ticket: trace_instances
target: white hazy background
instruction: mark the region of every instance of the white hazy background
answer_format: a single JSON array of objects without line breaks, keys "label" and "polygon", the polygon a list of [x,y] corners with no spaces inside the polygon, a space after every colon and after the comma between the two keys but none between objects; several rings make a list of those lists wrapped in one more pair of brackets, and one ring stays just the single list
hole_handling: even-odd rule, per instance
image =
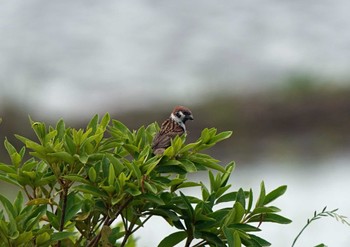
[{"label": "white hazy background", "polygon": [[[238,1],[227,0],[175,1],[102,1],[80,0],[74,1],[13,0],[1,1],[0,14],[0,108],[10,104],[16,105],[29,114],[56,119],[61,118],[76,119],[110,111],[128,111],[172,100],[188,105],[205,100],[204,95],[223,91],[234,94],[247,94],[258,91],[282,87],[284,79],[296,74],[306,74],[320,78],[319,85],[326,83],[336,86],[347,83],[350,73],[350,20],[349,16],[350,2],[346,0],[312,0],[260,1],[256,0]],[[328,204],[329,209],[340,208],[339,213],[350,216],[349,181],[350,168],[348,154],[340,153],[319,162],[318,168],[306,161],[295,162],[279,160],[261,160],[252,166],[238,166],[232,178],[233,188],[252,188],[258,193],[260,181],[264,180],[269,190],[286,183],[289,187],[286,195],[276,202],[282,209],[282,214],[292,219],[293,223],[285,226],[263,225],[263,235],[275,246],[290,246],[294,238],[315,210],[320,210]],[[305,232],[297,246],[312,246],[323,242],[329,246],[350,246],[350,229],[332,219],[322,219],[317,221]],[[140,247],[155,246],[169,232],[158,222],[153,222],[144,229],[138,242]]]}]

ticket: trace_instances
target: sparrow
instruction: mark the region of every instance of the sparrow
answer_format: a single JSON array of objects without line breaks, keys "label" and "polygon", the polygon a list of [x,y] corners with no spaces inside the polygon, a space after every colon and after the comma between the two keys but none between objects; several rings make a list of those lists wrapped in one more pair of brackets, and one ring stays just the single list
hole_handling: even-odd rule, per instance
[{"label": "sparrow", "polygon": [[159,132],[155,136],[152,143],[152,150],[155,155],[163,154],[164,150],[171,145],[171,139],[175,138],[178,135],[182,135],[186,133],[186,128],[185,124],[187,120],[194,120],[191,110],[186,107],[182,106],[176,106],[171,113],[169,118],[165,120],[162,124]]}]

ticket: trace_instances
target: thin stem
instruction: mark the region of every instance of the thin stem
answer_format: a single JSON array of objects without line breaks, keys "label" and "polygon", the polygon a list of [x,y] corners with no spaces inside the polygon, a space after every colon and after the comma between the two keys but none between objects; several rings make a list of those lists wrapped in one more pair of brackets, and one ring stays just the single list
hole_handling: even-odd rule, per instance
[{"label": "thin stem", "polygon": [[29,193],[26,187],[27,186],[23,186],[24,191],[27,196],[29,200],[32,200],[33,198]]},{"label": "thin stem", "polygon": [[185,247],[190,247],[191,241],[192,243],[193,238],[192,233],[189,237],[188,235],[185,245]]},{"label": "thin stem", "polygon": [[150,216],[147,216],[145,220],[138,226],[133,230],[131,231],[131,235],[132,234],[142,227],[143,227],[146,222],[152,217],[152,215],[148,215]]},{"label": "thin stem", "polygon": [[205,244],[208,242],[205,240],[203,240],[198,243],[192,246],[194,247],[198,247],[205,246]]},{"label": "thin stem", "polygon": [[[61,212],[61,217],[60,221],[59,232],[62,232],[64,230],[65,216],[67,204],[68,191],[68,187],[65,186],[63,182],[62,184],[63,188],[61,194],[62,207]],[[58,241],[57,246],[57,247],[61,247],[61,241]]]},{"label": "thin stem", "polygon": [[[127,197],[129,198],[126,198],[125,202],[121,205],[120,206],[115,214],[115,217],[111,218],[109,218],[108,215],[104,221],[103,225],[110,226],[113,222],[121,213],[128,205],[132,200],[133,198],[131,197]],[[97,245],[101,237],[101,232],[99,232],[92,240],[87,246],[88,247],[98,246]]]}]

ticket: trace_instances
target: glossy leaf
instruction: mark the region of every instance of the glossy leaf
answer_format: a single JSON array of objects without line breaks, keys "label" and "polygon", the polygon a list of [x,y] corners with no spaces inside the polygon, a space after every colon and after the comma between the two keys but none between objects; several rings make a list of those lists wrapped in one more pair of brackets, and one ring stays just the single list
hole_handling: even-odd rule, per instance
[{"label": "glossy leaf", "polygon": [[263,204],[265,205],[273,201],[284,194],[286,192],[287,188],[287,187],[288,186],[284,185],[282,186],[281,186],[275,189],[269,193],[265,196]]},{"label": "glossy leaf", "polygon": [[175,232],[169,235],[165,238],[159,243],[158,247],[172,247],[176,245],[182,241],[187,237],[187,233],[183,231],[177,231],[179,232]]}]

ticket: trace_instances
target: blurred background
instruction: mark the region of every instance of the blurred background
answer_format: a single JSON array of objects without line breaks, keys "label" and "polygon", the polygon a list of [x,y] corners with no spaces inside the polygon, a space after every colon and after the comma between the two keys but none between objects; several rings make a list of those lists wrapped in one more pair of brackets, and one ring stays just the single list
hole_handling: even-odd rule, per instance
[{"label": "blurred background", "polygon": [[[3,2],[0,11],[0,85],[0,116],[2,120],[0,127],[0,143],[6,137],[17,146],[21,144],[14,139],[14,133],[34,138],[28,118],[53,124],[62,117],[72,127],[83,127],[94,114],[109,113],[132,129],[165,119],[176,104],[187,105],[192,111],[196,120],[188,124],[189,141],[197,139],[202,129],[208,127],[234,131],[234,137],[212,148],[211,154],[222,161],[223,165],[232,160],[236,161],[237,167],[231,178],[234,190],[241,187],[258,192],[260,182],[264,180],[268,190],[284,184],[289,186],[285,196],[275,202],[294,223],[285,226],[263,225],[261,236],[266,238],[275,246],[290,246],[294,238],[315,210],[339,208],[339,213],[350,216],[349,180],[350,114],[350,21],[348,14],[350,4],[347,0],[271,1],[184,1],[67,1],[13,0]],[[328,218],[317,221],[302,235],[298,246],[313,246],[322,242],[331,246],[350,246],[350,228]],[[145,227],[138,239],[139,246],[155,246],[172,230],[164,222],[157,220],[148,223],[156,227]],[[9,161],[2,144],[0,150],[0,162]],[[10,194],[7,188],[1,185],[1,193]]]}]

